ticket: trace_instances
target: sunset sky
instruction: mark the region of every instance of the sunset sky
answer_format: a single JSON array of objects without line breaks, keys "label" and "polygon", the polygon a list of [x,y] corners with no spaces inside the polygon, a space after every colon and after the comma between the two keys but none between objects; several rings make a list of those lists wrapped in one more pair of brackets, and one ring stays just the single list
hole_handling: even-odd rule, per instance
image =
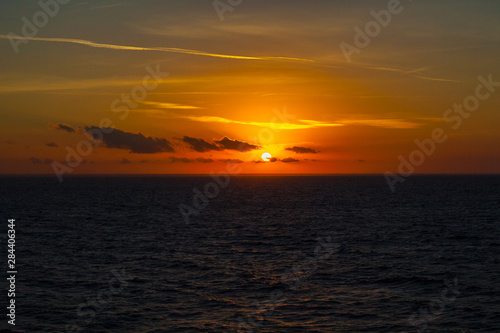
[{"label": "sunset sky", "polygon": [[[408,158],[417,147],[414,140],[430,139],[435,128],[441,128],[449,139],[435,145],[435,151],[416,169],[416,173],[500,173],[500,86],[479,87],[478,76],[500,83],[500,2],[496,0],[440,0],[436,1],[402,0],[397,14],[369,40],[369,44],[352,54],[348,63],[340,44],[355,46],[356,26],[364,31],[367,23],[374,20],[372,11],[378,13],[394,1],[286,0],[246,0],[219,15],[212,1],[190,0],[148,0],[70,1],[55,8],[51,0],[51,15],[37,13],[43,10],[36,1],[0,1],[0,148],[0,174],[51,174],[54,162],[72,169],[72,174],[202,174],[225,171],[228,164],[239,164],[242,173],[372,173],[397,172],[400,156]],[[88,139],[82,132],[113,126],[80,162],[68,167],[68,146],[75,151]],[[476,94],[478,89],[484,97],[476,110],[455,121],[444,121],[443,116],[459,116],[446,110]],[[261,155],[267,151],[274,158],[263,162]],[[131,93],[139,98],[125,101]],[[37,31],[22,26],[34,24]]]}]

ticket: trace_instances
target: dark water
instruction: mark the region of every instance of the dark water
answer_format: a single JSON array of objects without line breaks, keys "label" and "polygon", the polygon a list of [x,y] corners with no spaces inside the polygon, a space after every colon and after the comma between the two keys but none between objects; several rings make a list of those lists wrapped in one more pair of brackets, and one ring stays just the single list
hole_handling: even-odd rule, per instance
[{"label": "dark water", "polygon": [[[192,205],[194,187],[202,190],[211,179],[207,177],[100,177],[68,178],[60,185],[55,178],[0,178],[0,201],[2,221],[1,249],[4,274],[7,260],[6,240],[7,218],[16,218],[16,332],[115,332],[229,332],[298,332],[500,332],[500,176],[412,176],[392,194],[382,176],[342,177],[237,177],[186,224],[178,208],[178,204]],[[2,285],[2,328],[13,328],[6,323],[7,285],[5,281]]]}]

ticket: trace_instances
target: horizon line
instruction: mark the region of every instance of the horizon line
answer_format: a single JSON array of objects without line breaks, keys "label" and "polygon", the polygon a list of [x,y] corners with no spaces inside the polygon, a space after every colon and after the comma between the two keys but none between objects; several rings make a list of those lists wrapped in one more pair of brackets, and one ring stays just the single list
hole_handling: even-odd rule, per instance
[{"label": "horizon line", "polygon": [[[270,176],[284,176],[282,177],[291,176],[298,177],[302,176],[306,177],[317,176],[379,176],[384,177],[386,173],[251,173],[231,174],[227,173],[224,175],[228,175],[232,177],[247,177]],[[130,174],[102,173],[100,174],[78,174],[66,175],[65,178],[92,177],[210,177],[210,174],[202,173],[199,174],[195,173],[191,174],[187,173],[183,174],[176,173],[168,174],[162,174],[158,173],[152,174]],[[500,176],[500,173],[482,173],[415,173],[410,176],[490,176]],[[0,177],[56,177],[56,175],[47,173],[43,174],[27,173],[25,174],[0,174]]]}]

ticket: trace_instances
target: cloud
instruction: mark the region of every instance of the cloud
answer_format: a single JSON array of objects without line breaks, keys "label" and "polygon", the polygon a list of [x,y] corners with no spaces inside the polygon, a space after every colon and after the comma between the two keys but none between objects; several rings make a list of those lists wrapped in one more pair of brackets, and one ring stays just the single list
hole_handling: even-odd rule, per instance
[{"label": "cloud", "polygon": [[59,147],[56,143],[50,142],[51,143],[46,143],[46,146],[51,147]]},{"label": "cloud", "polygon": [[462,81],[453,80],[451,79],[437,78],[425,76],[415,76],[415,77],[420,79],[433,81],[444,82],[452,82],[459,83]]},{"label": "cloud", "polygon": [[311,148],[301,147],[295,146],[290,148],[285,148],[285,150],[290,151],[292,151],[298,154],[305,154],[310,153],[315,154],[319,152]]},{"label": "cloud", "polygon": [[49,123],[49,127],[56,130],[65,131],[69,133],[74,133],[75,131],[75,130],[71,125],[59,123],[55,124]]},{"label": "cloud", "polygon": [[422,123],[413,122],[408,120],[402,119],[360,119],[356,120],[346,120],[340,121],[346,125],[353,125],[368,126],[385,128],[404,129],[411,129],[421,127]]},{"label": "cloud", "polygon": [[257,149],[259,149],[262,147],[236,140],[232,140],[226,137],[222,138],[224,139],[214,141],[222,148],[228,150],[237,150],[242,152],[246,152]]},{"label": "cloud", "polygon": [[338,127],[352,125],[360,125],[387,128],[393,128],[408,129],[420,127],[423,124],[404,119],[340,119],[334,122],[328,122],[306,119],[296,120],[295,122],[279,123],[267,123],[261,122],[241,121],[215,116],[199,116],[176,114],[161,116],[165,118],[180,119],[184,119],[192,121],[210,123],[236,124],[263,127],[278,130],[291,130],[310,129],[332,127]]},{"label": "cloud", "polygon": [[181,140],[188,144],[192,150],[199,152],[215,151],[228,150],[237,150],[243,152],[247,152],[256,149],[260,149],[261,147],[237,140],[233,140],[226,137],[219,140],[214,140],[215,143],[210,143],[202,139],[194,138],[186,136]]},{"label": "cloud", "polygon": [[51,159],[45,158],[47,159],[43,159],[43,162],[41,159],[33,157],[31,157],[30,160],[33,164],[49,164],[53,162],[53,160]]},{"label": "cloud", "polygon": [[141,104],[156,106],[155,107],[163,109],[178,109],[182,110],[197,109],[202,109],[201,107],[186,105],[174,103],[170,103],[152,102],[145,101]]},{"label": "cloud", "polygon": [[[79,44],[95,48],[100,48],[117,50],[138,51],[151,51],[175,53],[203,56],[244,60],[255,60],[278,61],[291,61],[310,62],[314,62],[313,60],[297,58],[283,57],[261,57],[245,56],[221,54],[188,49],[161,47],[141,47],[118,45],[113,44],[97,43],[88,40],[64,38],[53,38],[31,37],[24,37],[16,36],[17,37],[14,39],[52,42]],[[9,39],[12,38],[6,35],[0,34],[0,39]]]},{"label": "cloud", "polygon": [[74,79],[40,75],[42,76],[30,78],[30,81],[25,81],[25,78],[19,75],[7,78],[3,77],[8,80],[9,84],[0,86],[0,93],[23,92],[50,91],[57,91],[61,94],[65,94],[64,90],[72,90],[71,94],[80,95],[85,95],[91,92],[85,92],[82,90],[106,87],[129,87],[137,84],[137,80],[130,76],[124,77],[99,78],[83,79]]},{"label": "cloud", "polygon": [[416,69],[412,70],[405,70],[397,68],[386,67],[376,66],[365,66],[364,68],[368,69],[384,71],[399,72],[403,74],[407,74],[411,76],[420,79],[434,81],[444,82],[448,82],[461,83],[461,81],[453,80],[454,79],[440,78],[426,76],[414,75],[410,75],[411,74],[422,72],[428,70],[428,68],[426,67]]},{"label": "cloud", "polygon": [[244,163],[244,161],[239,159],[222,159],[219,161],[223,162],[228,163]]},{"label": "cloud", "polygon": [[170,163],[213,163],[214,161],[213,159],[199,158],[193,159],[185,158],[180,158],[172,156],[173,157],[169,157]]},{"label": "cloud", "polygon": [[287,158],[280,160],[281,162],[285,163],[289,163],[300,162],[298,161],[300,160],[296,159],[290,157],[288,158]]},{"label": "cloud", "polygon": [[213,159],[199,158],[198,159],[197,157],[196,162],[201,163],[213,163],[214,161]]},{"label": "cloud", "polygon": [[[146,137],[141,133],[135,133],[127,132],[116,129],[113,130],[109,128],[101,128],[94,126],[89,127],[85,126],[83,130],[90,133],[96,140],[100,139],[99,134],[103,135],[102,141],[105,147],[130,150],[130,153],[145,154],[152,154],[166,152],[173,152],[175,151],[170,142],[163,138]],[[91,132],[95,131],[95,133]]]},{"label": "cloud", "polygon": [[3,142],[6,144],[10,144],[12,145],[16,144],[16,142],[12,140],[8,140]]},{"label": "cloud", "polygon": [[209,143],[202,139],[193,138],[186,136],[185,135],[182,141],[189,144],[192,150],[199,152],[205,152],[214,150],[217,151],[222,149],[220,148],[214,144]]},{"label": "cloud", "polygon": [[192,159],[184,158],[180,158],[172,156],[172,157],[169,158],[171,164],[172,163],[192,163],[195,161]]},{"label": "cloud", "polygon": [[334,127],[345,126],[341,123],[328,123],[319,121],[311,120],[299,120],[295,123],[288,123],[258,122],[242,121],[236,120],[215,116],[196,116],[190,115],[172,114],[164,116],[165,118],[184,119],[199,122],[217,123],[246,125],[262,127],[278,130],[286,130],[307,129],[325,127]]},{"label": "cloud", "polygon": [[121,158],[123,159],[119,162],[122,164],[130,164],[131,163],[130,160],[129,160],[125,158]]},{"label": "cloud", "polygon": [[[283,160],[279,160],[281,159],[274,157],[270,157],[268,161],[260,160],[256,160],[252,162],[259,164],[262,163],[266,163],[270,162],[273,163],[281,161],[284,161],[285,163],[287,162]],[[299,160],[294,160],[297,161]]]}]

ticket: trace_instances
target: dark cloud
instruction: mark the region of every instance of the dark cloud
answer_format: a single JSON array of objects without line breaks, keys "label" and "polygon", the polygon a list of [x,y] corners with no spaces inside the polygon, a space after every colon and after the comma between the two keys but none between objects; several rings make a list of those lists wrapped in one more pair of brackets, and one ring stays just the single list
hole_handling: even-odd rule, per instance
[{"label": "dark cloud", "polygon": [[201,139],[184,136],[182,141],[188,144],[192,150],[199,152],[217,151],[226,150],[237,150],[243,152],[247,152],[252,150],[261,148],[261,147],[237,140],[233,140],[226,137],[219,140],[214,140],[215,143],[211,143]]},{"label": "dark cloud", "polygon": [[192,163],[195,161],[192,159],[184,158],[180,158],[172,156],[169,159],[171,163]]},{"label": "dark cloud", "polygon": [[130,153],[145,154],[150,154],[166,152],[173,152],[175,151],[170,142],[163,138],[146,137],[141,133],[132,133],[123,131],[116,129],[113,130],[109,128],[99,128],[95,126],[90,126],[92,127],[85,126],[83,130],[91,133],[96,140],[100,139],[98,133],[102,134],[104,147],[130,150]]},{"label": "dark cloud", "polygon": [[169,159],[171,163],[212,163],[215,161],[212,159],[200,158],[192,159],[186,158],[170,157]]},{"label": "dark cloud", "polygon": [[184,142],[188,144],[192,150],[199,152],[216,151],[222,150],[216,145],[208,142],[202,139],[192,138],[193,137],[183,136],[185,137],[181,140]]},{"label": "dark cloud", "polygon": [[46,143],[46,146],[51,147],[59,147],[56,143],[50,142],[51,143]]},{"label": "dark cloud", "polygon": [[215,161],[212,159],[198,158],[197,157],[196,162],[201,163],[212,163]]},{"label": "dark cloud", "polygon": [[12,140],[6,140],[8,141],[4,141],[4,143],[13,145],[17,143],[16,142]]},{"label": "dark cloud", "polygon": [[269,161],[259,160],[254,161],[254,163],[265,163],[272,162],[270,163],[279,162],[287,163],[300,162],[298,161],[300,160],[289,157],[290,158],[280,159],[275,157],[271,157],[270,159],[269,157]]},{"label": "dark cloud", "polygon": [[299,161],[299,160],[289,157],[289,158],[282,159],[281,162],[288,163],[300,162]]},{"label": "dark cloud", "polygon": [[125,158],[121,158],[123,159],[119,162],[122,164],[130,164],[131,163],[130,160],[129,160]]},{"label": "dark cloud", "polygon": [[236,140],[232,140],[226,137],[222,138],[224,139],[219,140],[215,140],[215,141],[222,149],[231,150],[237,150],[242,152],[246,152],[257,149],[260,149],[261,147]]},{"label": "dark cloud", "polygon": [[52,159],[48,159],[48,158],[42,160],[38,158],[32,157],[31,156],[30,161],[34,164],[49,164],[53,162],[53,160]]},{"label": "dark cloud", "polygon": [[71,125],[59,123],[55,124],[50,123],[49,126],[53,129],[63,131],[67,131],[65,132],[71,133],[75,132],[75,130]]},{"label": "dark cloud", "polygon": [[301,147],[295,146],[290,148],[285,148],[285,150],[290,151],[292,151],[298,154],[305,154],[310,153],[315,154],[319,152],[311,148]]},{"label": "dark cloud", "polygon": [[223,162],[228,163],[244,163],[244,161],[239,159],[222,159],[219,161]]}]

